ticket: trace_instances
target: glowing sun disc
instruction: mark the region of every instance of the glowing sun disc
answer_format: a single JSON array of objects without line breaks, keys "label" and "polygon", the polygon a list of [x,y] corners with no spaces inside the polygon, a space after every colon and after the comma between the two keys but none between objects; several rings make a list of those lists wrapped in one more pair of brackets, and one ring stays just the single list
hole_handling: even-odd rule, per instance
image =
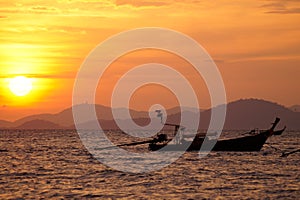
[{"label": "glowing sun disc", "polygon": [[14,78],[12,78],[9,82],[9,88],[13,94],[14,93],[17,96],[24,96],[28,94],[32,89],[32,84],[31,79],[28,78],[24,76],[18,76]]}]

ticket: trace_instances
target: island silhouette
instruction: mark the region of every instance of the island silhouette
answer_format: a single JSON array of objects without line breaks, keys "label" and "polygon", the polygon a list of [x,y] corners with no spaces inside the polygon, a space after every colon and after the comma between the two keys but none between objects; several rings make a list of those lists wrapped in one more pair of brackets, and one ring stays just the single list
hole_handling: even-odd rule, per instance
[{"label": "island silhouette", "polygon": [[[227,104],[227,112],[224,127],[224,129],[231,130],[248,130],[254,128],[266,128],[270,121],[276,117],[280,117],[281,121],[278,127],[279,128],[286,126],[288,130],[300,130],[300,113],[292,109],[283,106],[276,103],[260,99],[241,99]],[[4,120],[0,120],[0,129],[73,129],[75,128],[72,111],[72,107],[55,114],[45,114],[31,115],[12,122]],[[75,106],[74,109],[83,109],[87,106],[95,106],[96,111],[99,123],[101,124],[102,129],[119,129],[113,117],[111,108],[103,105],[81,104]],[[140,125],[146,125],[150,122],[149,113],[144,111],[138,111],[130,109],[130,113],[134,121]],[[179,106],[166,110],[168,123],[179,123],[181,115]],[[200,118],[199,129],[207,129],[210,119],[212,109],[200,110]],[[188,112],[189,121],[195,119],[196,115],[196,108],[189,108],[184,112]],[[92,128],[98,128],[92,126],[93,122],[87,117],[87,120],[80,125],[81,127]],[[131,120],[122,116],[117,120]],[[120,110],[125,108],[116,108]]]}]

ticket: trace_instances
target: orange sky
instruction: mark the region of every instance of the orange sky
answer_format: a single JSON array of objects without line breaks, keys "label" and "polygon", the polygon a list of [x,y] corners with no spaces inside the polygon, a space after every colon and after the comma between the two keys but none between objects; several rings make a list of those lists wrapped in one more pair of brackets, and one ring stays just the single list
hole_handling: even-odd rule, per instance
[{"label": "orange sky", "polygon": [[[0,1],[0,41],[0,119],[14,120],[30,114],[43,113],[54,113],[72,105],[72,90],[75,76],[83,60],[94,47],[110,36],[129,29],[144,27],[161,27],[173,29],[188,35],[199,42],[210,54],[218,66],[224,80],[228,101],[232,101],[242,98],[261,98],[289,106],[300,103],[300,38],[300,2],[292,0],[254,0],[236,1],[224,0],[220,1],[198,0],[189,1],[181,0],[158,0],[154,1],[146,0],[137,1],[129,0],[108,0],[100,1],[94,0],[20,1]],[[182,69],[186,76],[193,76],[193,70],[188,70],[188,64],[183,64],[173,56],[165,53],[153,52],[136,52],[136,54],[125,57],[116,62],[98,90],[96,102],[108,105],[110,90],[115,80],[110,78],[112,73],[118,78],[124,68],[145,62],[162,62],[178,69],[180,63],[187,68]],[[8,86],[8,79],[18,75],[23,75],[33,79],[33,89],[26,97],[17,97],[10,92]],[[154,87],[149,90],[136,93],[132,102],[137,102],[131,105],[137,109],[145,109],[143,103],[147,105],[153,103],[153,91],[158,89]],[[194,79],[193,85],[200,99],[200,106],[206,108],[210,106],[209,97],[205,86],[200,77]],[[176,104],[176,100],[168,101],[168,91],[162,102],[171,106]]]}]

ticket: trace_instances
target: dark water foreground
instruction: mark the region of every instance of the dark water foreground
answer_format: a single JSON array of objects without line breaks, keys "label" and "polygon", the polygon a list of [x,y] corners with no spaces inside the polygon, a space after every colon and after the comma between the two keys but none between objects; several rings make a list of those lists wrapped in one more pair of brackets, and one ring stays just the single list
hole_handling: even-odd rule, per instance
[{"label": "dark water foreground", "polygon": [[[161,170],[152,173],[134,174],[119,172],[105,166],[94,159],[89,154],[82,145],[76,133],[72,131],[0,131],[0,199],[36,199],[45,198],[62,199],[60,198],[79,199],[91,198],[100,199],[194,199],[300,199],[300,153],[292,154],[285,158],[280,157],[281,153],[266,145],[261,152],[244,153],[234,152],[212,152],[205,158],[199,159],[197,152],[190,152],[185,154],[176,162]],[[288,151],[300,148],[300,132],[285,132],[282,136],[272,137],[267,141],[273,146]],[[123,136],[116,133],[115,139],[122,142]]]}]

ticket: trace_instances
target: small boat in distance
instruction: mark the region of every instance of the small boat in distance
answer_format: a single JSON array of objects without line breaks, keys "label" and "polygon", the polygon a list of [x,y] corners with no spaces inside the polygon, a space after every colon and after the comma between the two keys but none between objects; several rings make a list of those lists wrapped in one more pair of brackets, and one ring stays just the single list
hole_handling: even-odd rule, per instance
[{"label": "small boat in distance", "polygon": [[[212,151],[260,151],[263,146],[268,138],[274,134],[274,130],[280,120],[279,118],[276,118],[270,129],[264,131],[260,131],[259,133],[253,135],[249,135],[241,137],[235,138],[218,140],[216,139],[207,139],[206,144],[212,143],[215,144]],[[148,147],[150,151],[156,151],[160,150],[165,151],[199,151],[200,149],[204,151],[210,149],[201,148],[205,138],[204,136],[197,135],[192,142],[186,141],[183,137],[180,141],[176,139],[176,143],[171,144],[171,140],[161,134],[155,139],[150,143]],[[179,130],[180,125],[174,125],[176,131]],[[177,132],[175,132],[174,135],[176,137]]]}]

